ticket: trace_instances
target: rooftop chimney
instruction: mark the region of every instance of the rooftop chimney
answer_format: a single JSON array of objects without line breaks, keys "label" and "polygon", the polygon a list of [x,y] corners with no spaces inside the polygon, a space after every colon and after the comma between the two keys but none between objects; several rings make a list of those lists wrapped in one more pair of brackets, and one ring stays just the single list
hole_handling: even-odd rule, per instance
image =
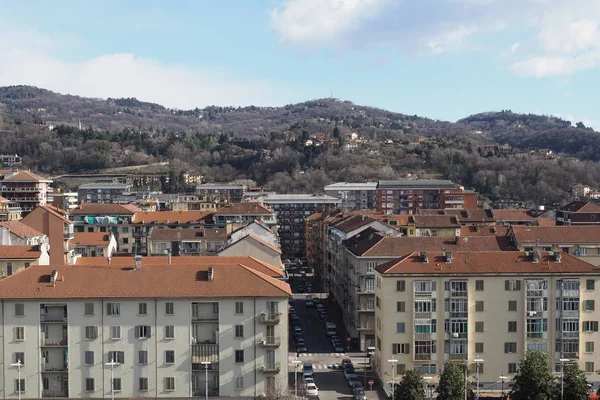
[{"label": "rooftop chimney", "polygon": [[172,250],[170,249],[167,250],[168,264],[171,265],[172,261]]},{"label": "rooftop chimney", "polygon": [[554,262],[559,263],[561,262],[561,252],[559,251],[557,251],[553,253],[553,258]]},{"label": "rooftop chimney", "polygon": [[109,266],[111,264],[111,260],[112,260],[110,256],[109,257],[108,255],[107,260]]},{"label": "rooftop chimney", "polygon": [[51,273],[50,278],[51,283],[55,284],[57,280],[58,275],[58,271],[57,270],[53,270]]},{"label": "rooftop chimney", "polygon": [[214,270],[212,266],[209,266],[208,269],[207,274],[208,272],[208,281],[213,281],[214,279]]},{"label": "rooftop chimney", "polygon": [[135,267],[136,271],[140,266],[141,268],[141,264],[143,256],[141,255],[135,255],[134,259],[135,261]]},{"label": "rooftop chimney", "polygon": [[419,252],[419,257],[423,263],[428,263],[428,259],[427,252]]},{"label": "rooftop chimney", "polygon": [[452,252],[446,251],[442,254],[444,254],[444,259],[446,263],[451,263],[452,259]]}]

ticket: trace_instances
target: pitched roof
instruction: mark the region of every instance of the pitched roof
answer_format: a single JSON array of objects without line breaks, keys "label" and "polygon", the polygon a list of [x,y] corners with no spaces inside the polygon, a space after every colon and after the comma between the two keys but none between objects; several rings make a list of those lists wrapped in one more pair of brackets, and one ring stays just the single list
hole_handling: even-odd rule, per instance
[{"label": "pitched roof", "polygon": [[463,224],[478,222],[484,222],[491,223],[495,222],[495,219],[492,210],[484,209],[458,209],[454,210],[450,209],[418,209],[418,215],[451,215],[457,217],[458,221]]},{"label": "pitched roof", "polygon": [[145,212],[136,214],[134,223],[138,224],[161,223],[159,224],[172,223],[172,224],[179,223],[183,224],[186,223],[193,223],[200,222],[208,216],[212,214],[212,212],[206,211],[157,211],[153,212]]},{"label": "pitched roof", "polygon": [[111,234],[104,232],[75,232],[73,242],[72,240],[72,245],[77,246],[108,246],[110,243],[110,238]]},{"label": "pitched roof", "polygon": [[188,229],[184,228],[168,229],[161,229],[153,228],[151,231],[150,240],[155,241],[177,241],[188,240],[188,241],[205,239],[206,238],[226,240],[228,235],[226,228],[215,228],[211,229],[200,227],[202,228],[192,228]]},{"label": "pitched roof", "polygon": [[9,202],[11,201],[1,196],[0,197],[0,202]]},{"label": "pitched roof", "polygon": [[282,253],[281,249],[267,242],[258,236],[252,233],[249,233],[249,234],[242,237],[236,241],[232,243],[231,243],[222,250],[232,247],[241,242],[249,239],[255,241],[261,245],[265,246],[281,255]]},{"label": "pitched roof", "polygon": [[461,226],[460,237],[483,236],[506,236],[509,226],[501,226],[503,225],[495,226],[473,226],[471,225],[467,226]]},{"label": "pitched roof", "polygon": [[12,260],[13,259],[22,259],[31,260],[38,259],[41,255],[41,253],[36,246],[10,245],[0,245],[0,259]]},{"label": "pitched roof", "polygon": [[8,221],[0,222],[0,226],[7,228],[10,232],[19,237],[23,239],[37,237],[45,235],[40,232],[26,224],[20,221]]},{"label": "pitched roof", "polygon": [[[228,264],[242,264],[274,278],[282,278],[284,275],[282,269],[264,262],[253,257],[247,256],[171,256],[171,264],[168,263],[168,256],[150,256],[142,258],[142,267],[146,265],[160,265],[168,267],[175,265],[205,265]],[[90,257],[78,257],[76,266],[108,265],[108,261],[106,258]],[[124,266],[134,266],[135,262],[133,257],[121,256],[113,256],[111,259],[111,265]]]},{"label": "pitched roof", "polygon": [[221,208],[214,212],[215,215],[272,215],[273,212],[261,204],[257,202],[248,202],[244,203],[234,203],[227,206]]},{"label": "pitched roof", "polygon": [[502,251],[515,250],[514,246],[510,243],[510,237],[487,236],[485,237],[455,237],[451,238],[445,237],[386,237],[379,241],[362,253],[362,256],[369,257],[391,257],[402,256],[413,252],[426,251],[439,251],[443,248],[449,251]]},{"label": "pitched roof", "polygon": [[452,261],[446,264],[443,253],[439,252],[428,253],[428,263],[424,263],[417,253],[412,253],[386,263],[377,266],[377,271],[383,275],[402,274],[454,275],[459,274],[463,275],[476,274],[509,274],[513,275],[534,274],[552,275],[557,274],[600,274],[600,268],[567,254],[561,254],[561,262],[555,262],[552,256],[547,253],[542,254],[539,262],[535,262],[522,252],[516,251],[505,252],[499,251],[485,251],[481,252],[452,252]]},{"label": "pitched roof", "polygon": [[95,203],[82,203],[76,208],[71,211],[71,215],[102,215],[106,214],[119,215],[134,215],[135,211],[131,210],[130,208],[123,205],[117,204]]},{"label": "pitched roof", "polygon": [[62,210],[50,205],[43,205],[37,207],[39,208],[46,211],[56,217],[62,220],[66,223],[73,224],[73,222],[67,218],[68,214],[67,214]]},{"label": "pitched roof", "polygon": [[[76,298],[166,298],[235,297],[287,297],[291,295],[289,284],[273,278],[242,264],[225,264],[206,265],[190,264],[168,265],[151,265],[143,263],[138,269],[116,265],[85,265],[35,266],[0,281],[0,297],[5,298],[61,299]],[[50,274],[56,269],[59,277],[55,285],[50,283]],[[213,267],[213,281],[208,280],[208,267]]]},{"label": "pitched roof", "polygon": [[16,171],[12,172],[4,174],[4,181],[25,182],[34,182],[38,181],[51,182],[51,181],[29,171]]},{"label": "pitched roof", "polygon": [[436,215],[434,216],[430,215],[426,216],[420,215],[414,215],[413,218],[414,223],[417,228],[459,228],[460,226],[456,216],[446,215]]},{"label": "pitched roof", "polygon": [[369,224],[375,221],[373,218],[359,215],[351,215],[344,218],[340,221],[335,223],[334,226],[337,229],[343,232],[347,233],[364,226]]},{"label": "pitched roof", "polygon": [[494,209],[492,212],[497,221],[536,221],[535,217],[528,214],[530,210],[526,209]]},{"label": "pitched roof", "polygon": [[364,230],[358,234],[349,239],[343,241],[343,244],[349,251],[358,256],[361,256],[378,243],[385,238],[384,236],[374,229],[369,227]]},{"label": "pitched roof", "polygon": [[600,244],[600,226],[555,226],[551,227],[537,226],[512,226],[511,231],[520,246],[527,243],[532,244],[547,244],[580,244],[591,243]]}]

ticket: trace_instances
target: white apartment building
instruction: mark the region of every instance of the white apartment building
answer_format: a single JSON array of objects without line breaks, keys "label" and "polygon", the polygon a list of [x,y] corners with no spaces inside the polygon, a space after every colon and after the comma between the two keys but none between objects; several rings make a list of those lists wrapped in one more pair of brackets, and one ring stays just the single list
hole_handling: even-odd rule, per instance
[{"label": "white apartment building", "polygon": [[0,338],[2,345],[0,388],[1,398],[43,398],[47,397],[74,398],[184,398],[204,396],[208,387],[208,396],[254,398],[287,389],[288,365],[287,300],[291,293],[289,285],[242,264],[215,263],[215,265],[89,265],[43,266],[31,268],[0,281],[1,314],[2,328]]},{"label": "white apartment building", "polygon": [[439,374],[446,361],[466,362],[475,372],[475,360],[478,360],[481,389],[500,392],[499,376],[506,375],[510,380],[517,370],[518,364],[527,350],[538,350],[548,353],[556,371],[560,371],[562,358],[578,364],[586,374],[589,382],[597,386],[599,379],[596,371],[600,365],[594,345],[600,342],[599,323],[600,311],[595,310],[595,300],[598,296],[600,271],[597,267],[564,253],[482,252],[424,252],[408,255],[378,266],[376,270],[375,306],[376,332],[375,371],[388,389],[394,371],[398,380],[405,369],[415,368],[429,378],[432,384],[438,384]]}]

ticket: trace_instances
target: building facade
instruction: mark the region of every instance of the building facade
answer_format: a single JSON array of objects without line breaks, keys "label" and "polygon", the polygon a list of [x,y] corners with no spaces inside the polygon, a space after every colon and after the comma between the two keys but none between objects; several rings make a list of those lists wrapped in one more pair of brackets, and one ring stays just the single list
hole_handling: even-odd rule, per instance
[{"label": "building facade", "polygon": [[47,236],[50,249],[50,263],[54,265],[75,264],[76,255],[70,245],[70,241],[74,238],[74,229],[73,222],[69,220],[67,215],[61,210],[49,205],[39,206],[26,216],[21,222],[37,231],[42,233]]},{"label": "building facade", "polygon": [[0,222],[6,221],[10,221],[19,220],[22,218],[22,209],[15,203],[11,201],[0,196]]},{"label": "building facade", "polygon": [[247,189],[245,185],[227,184],[218,184],[213,183],[209,184],[203,184],[196,186],[196,190],[195,193],[199,195],[209,194],[210,195],[223,195],[227,201],[228,204],[241,202]]},{"label": "building facade", "polygon": [[122,204],[126,204],[129,202],[121,203],[126,199],[131,199],[131,191],[132,185],[123,183],[117,183],[108,182],[104,183],[88,183],[79,186],[77,193],[79,202],[94,203]]},{"label": "building facade", "polygon": [[38,206],[47,204],[48,185],[53,182],[28,171],[17,171],[3,171],[0,176],[0,195],[21,208],[24,215],[32,211]]},{"label": "building facade", "polygon": [[556,211],[556,225],[576,226],[577,225],[600,225],[600,205],[594,202],[574,201],[562,207]]},{"label": "building facade", "polygon": [[342,182],[338,182],[333,184],[325,186],[324,190],[326,195],[338,198],[342,201],[340,205],[343,210],[358,210],[362,209],[371,210],[375,209],[377,205],[377,182],[354,183]]}]

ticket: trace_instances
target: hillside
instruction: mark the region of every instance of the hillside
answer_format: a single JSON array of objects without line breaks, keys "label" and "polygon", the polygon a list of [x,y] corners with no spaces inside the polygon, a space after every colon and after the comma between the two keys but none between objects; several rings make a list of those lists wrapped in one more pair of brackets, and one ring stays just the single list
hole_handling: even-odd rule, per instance
[{"label": "hillside", "polygon": [[[582,125],[573,128],[570,122],[558,118],[505,111],[472,115],[454,123],[401,114],[333,99],[322,99],[281,107],[209,107],[191,110],[176,110],[134,99],[94,99],[62,94],[27,86],[0,87],[0,152],[21,154],[27,166],[46,174],[88,171],[121,166],[149,164],[168,161],[175,171],[191,169],[199,171],[210,181],[250,179],[261,185],[281,191],[314,191],[335,180],[368,180],[414,176],[443,176],[474,188],[492,199],[504,198],[541,203],[559,202],[567,199],[570,185],[577,182],[593,184],[599,180],[600,135]],[[351,131],[359,135],[349,152],[346,146]],[[536,149],[548,149],[560,155],[556,158],[544,156],[548,153]],[[323,143],[309,144],[320,132]],[[564,156],[577,156],[581,162]]]}]

